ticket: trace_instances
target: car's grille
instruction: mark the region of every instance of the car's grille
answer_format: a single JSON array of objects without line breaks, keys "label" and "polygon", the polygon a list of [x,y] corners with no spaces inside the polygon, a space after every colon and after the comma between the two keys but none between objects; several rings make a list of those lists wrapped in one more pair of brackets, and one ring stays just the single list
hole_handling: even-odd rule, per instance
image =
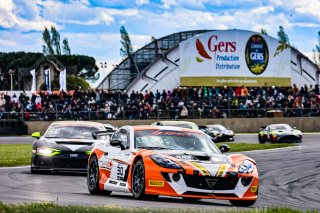
[{"label": "car's grille", "polygon": [[88,155],[83,152],[77,152],[67,151],[63,151],[61,154],[56,156],[54,160],[54,166],[58,168],[75,168],[75,169],[79,168],[83,168],[83,169],[87,168]]},{"label": "car's grille", "polygon": [[86,169],[87,167],[87,159],[65,159],[59,158],[61,159],[54,159],[54,167],[59,168],[80,169]]},{"label": "car's grille", "polygon": [[298,139],[300,138],[294,135],[286,135],[288,136],[284,136],[280,138],[280,140],[285,142],[288,141],[288,142],[300,140]]},{"label": "car's grille", "polygon": [[238,177],[211,177],[205,176],[189,175],[183,174],[183,177],[185,181],[187,186],[193,188],[208,190],[233,190],[235,187],[239,179]]}]

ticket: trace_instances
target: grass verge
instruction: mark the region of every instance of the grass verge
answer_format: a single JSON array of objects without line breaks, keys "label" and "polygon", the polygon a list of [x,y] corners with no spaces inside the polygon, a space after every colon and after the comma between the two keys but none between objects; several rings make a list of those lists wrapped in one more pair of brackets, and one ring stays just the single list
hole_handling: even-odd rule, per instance
[{"label": "grass verge", "polygon": [[[31,159],[31,155],[32,145],[30,144],[0,144],[0,167],[19,166],[26,165],[30,165]],[[277,148],[281,148],[285,147],[294,146],[294,144],[280,143],[282,144],[255,144],[239,143],[229,142],[231,143],[227,143],[230,147],[230,151],[233,152],[249,151],[256,150],[260,150]],[[222,144],[226,144],[224,143],[215,143],[218,147]]]},{"label": "grass verge", "polygon": [[31,159],[32,149],[32,145],[30,144],[0,144],[0,167],[9,166],[29,165],[30,165]]},{"label": "grass verge", "polygon": [[[43,213],[41,212],[50,213],[65,213],[76,212],[105,213],[128,213],[126,212],[135,213],[151,213],[149,212],[156,213],[176,213],[180,212],[187,213],[185,212],[198,213],[211,213],[213,209],[206,209],[208,210],[200,209],[161,209],[139,208],[122,208],[110,206],[92,207],[94,206],[62,206],[56,205],[52,203],[36,203],[16,205],[10,204],[6,204],[0,203],[0,213],[14,213],[18,212],[31,213]],[[240,210],[236,209],[228,210],[218,210],[214,209],[214,212],[219,212],[223,213],[227,212],[236,213],[240,212],[243,213],[280,213],[284,212],[289,213],[300,213],[304,212],[304,211],[282,207],[274,207],[270,208],[255,209],[245,210]],[[318,212],[315,210],[313,211],[307,211],[310,212]]]},{"label": "grass verge", "polygon": [[295,146],[297,145],[290,143],[275,143],[257,144],[239,143],[230,142],[224,143],[226,142],[222,142],[220,143],[216,143],[216,144],[218,147],[223,144],[226,144],[230,146],[230,152],[238,152],[245,151],[262,150],[278,148],[281,148]]}]

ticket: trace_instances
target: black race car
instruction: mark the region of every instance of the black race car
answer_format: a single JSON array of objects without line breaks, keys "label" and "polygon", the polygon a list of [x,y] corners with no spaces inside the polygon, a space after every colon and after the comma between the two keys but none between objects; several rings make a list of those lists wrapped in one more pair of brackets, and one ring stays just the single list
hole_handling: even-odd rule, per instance
[{"label": "black race car", "polygon": [[301,131],[291,127],[290,125],[286,124],[272,124],[265,127],[261,127],[258,135],[259,143],[264,143],[268,141],[273,142],[271,143],[286,142],[302,142],[302,133]]},{"label": "black race car", "polygon": [[93,147],[94,143],[107,143],[114,131],[113,128],[106,128],[104,124],[95,122],[81,121],[62,121],[60,122],[53,122],[42,137],[40,136],[40,132],[36,132],[31,135],[37,139],[33,143],[31,169],[31,173],[38,173],[42,171],[72,171],[87,172],[87,161]]},{"label": "black race car", "polygon": [[218,124],[213,125],[199,126],[199,128],[205,130],[211,137],[216,138],[216,141],[234,141],[234,137],[235,135],[233,131],[228,129],[222,125]]}]

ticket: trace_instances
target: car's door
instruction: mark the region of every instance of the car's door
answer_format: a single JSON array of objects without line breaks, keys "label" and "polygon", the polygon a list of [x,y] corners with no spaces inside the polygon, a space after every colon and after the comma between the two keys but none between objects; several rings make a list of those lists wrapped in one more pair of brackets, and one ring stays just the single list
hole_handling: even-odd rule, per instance
[{"label": "car's door", "polygon": [[111,140],[114,140],[121,141],[122,145],[116,146],[110,146],[107,158],[112,162],[112,166],[110,176],[110,178],[115,179],[113,180],[127,181],[128,174],[129,168],[129,160],[131,156],[131,152],[129,144],[129,131],[126,130],[128,129],[122,128],[113,134],[113,136]]}]

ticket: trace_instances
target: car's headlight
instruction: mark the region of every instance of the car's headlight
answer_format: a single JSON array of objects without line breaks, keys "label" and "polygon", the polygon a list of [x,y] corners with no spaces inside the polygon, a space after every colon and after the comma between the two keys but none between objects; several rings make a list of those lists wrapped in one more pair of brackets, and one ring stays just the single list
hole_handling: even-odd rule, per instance
[{"label": "car's headlight", "polygon": [[46,156],[52,156],[58,154],[60,154],[60,151],[59,150],[43,147],[38,147],[36,150],[36,154]]},{"label": "car's headlight", "polygon": [[182,169],[182,167],[180,165],[173,161],[167,158],[162,157],[162,156],[157,155],[153,155],[149,157],[154,161],[154,162],[160,166],[165,168]]},{"label": "car's headlight", "polygon": [[239,166],[238,171],[240,173],[252,173],[254,169],[254,165],[251,161],[247,160],[244,160],[242,164]]}]

